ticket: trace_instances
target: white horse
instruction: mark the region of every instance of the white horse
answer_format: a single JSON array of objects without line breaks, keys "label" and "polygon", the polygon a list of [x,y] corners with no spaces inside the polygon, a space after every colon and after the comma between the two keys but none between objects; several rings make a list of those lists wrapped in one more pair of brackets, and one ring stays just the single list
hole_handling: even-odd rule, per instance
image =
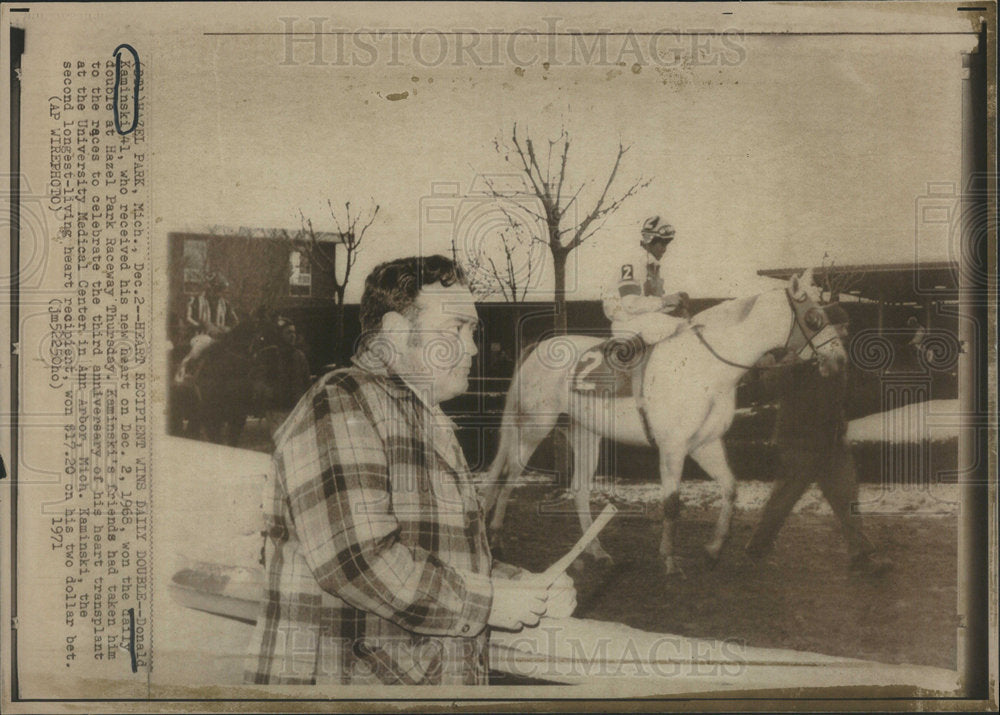
[{"label": "white horse", "polygon": [[[784,345],[806,360],[816,359],[824,375],[842,370],[847,359],[844,347],[816,301],[811,270],[790,279],[787,286],[744,299],[726,301],[695,316],[691,326],[652,347],[637,397],[611,398],[570,389],[579,355],[601,342],[601,338],[567,335],[544,340],[523,358],[508,390],[498,452],[486,479],[486,506],[495,506],[489,530],[494,538],[500,534],[510,493],[534,451],[564,413],[569,415],[569,440],[574,452],[574,498],[583,531],[591,525],[590,484],[598,461],[601,436],[631,445],[655,445],[658,449],[664,500],[664,520],[660,550],[668,574],[680,571],[674,557],[675,529],[681,506],[678,490],[684,459],[689,454],[719,484],[724,498],[713,536],[705,547],[706,555],[714,564],[728,535],[736,496],[735,479],[726,460],[722,438],[733,420],[737,385],[743,375],[768,351]],[[596,539],[587,550],[597,558],[611,559]]]}]

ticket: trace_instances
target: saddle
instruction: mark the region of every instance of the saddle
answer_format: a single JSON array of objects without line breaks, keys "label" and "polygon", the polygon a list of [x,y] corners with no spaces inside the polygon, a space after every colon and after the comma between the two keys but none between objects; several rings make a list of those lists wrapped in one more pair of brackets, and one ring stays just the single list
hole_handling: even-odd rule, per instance
[{"label": "saddle", "polygon": [[575,367],[571,384],[571,389],[576,392],[587,393],[602,393],[602,396],[618,398],[640,396],[644,370],[650,350],[639,335],[627,338],[610,338],[583,352]]}]

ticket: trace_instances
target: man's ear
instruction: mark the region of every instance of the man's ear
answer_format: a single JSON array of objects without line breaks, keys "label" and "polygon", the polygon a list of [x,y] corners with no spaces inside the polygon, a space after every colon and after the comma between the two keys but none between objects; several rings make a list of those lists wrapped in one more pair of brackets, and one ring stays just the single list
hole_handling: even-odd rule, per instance
[{"label": "man's ear", "polygon": [[395,344],[406,344],[412,329],[410,321],[401,314],[395,311],[389,311],[382,316],[381,329],[383,335]]}]

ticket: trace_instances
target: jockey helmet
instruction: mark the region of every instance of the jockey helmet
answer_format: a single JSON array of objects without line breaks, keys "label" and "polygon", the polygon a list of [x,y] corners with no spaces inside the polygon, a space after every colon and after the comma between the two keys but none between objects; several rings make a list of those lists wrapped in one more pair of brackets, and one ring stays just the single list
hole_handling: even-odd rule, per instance
[{"label": "jockey helmet", "polygon": [[216,272],[212,272],[206,281],[206,285],[217,290],[226,290],[229,286],[229,282],[223,274]]},{"label": "jockey helmet", "polygon": [[660,240],[668,244],[673,240],[675,233],[673,226],[666,222],[660,223],[660,216],[652,216],[644,222],[641,232],[641,242],[644,246],[656,240]]}]

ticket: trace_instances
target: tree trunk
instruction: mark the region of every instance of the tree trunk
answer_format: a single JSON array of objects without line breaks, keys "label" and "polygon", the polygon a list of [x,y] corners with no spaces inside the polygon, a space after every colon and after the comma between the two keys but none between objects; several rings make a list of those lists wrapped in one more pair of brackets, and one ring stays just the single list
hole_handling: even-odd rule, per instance
[{"label": "tree trunk", "polygon": [[335,291],[336,313],[336,324],[335,329],[337,362],[341,364],[346,364],[349,360],[352,353],[351,346],[344,345],[345,327],[344,293],[343,289]]},{"label": "tree trunk", "polygon": [[[554,282],[554,304],[553,329],[555,334],[564,335],[568,332],[566,305],[566,265],[569,252],[563,249],[554,249],[553,254]],[[566,438],[565,417],[561,417],[559,421],[560,426],[553,438],[554,462],[553,466],[557,476],[557,485],[571,485],[569,442]]]},{"label": "tree trunk", "polygon": [[554,249],[552,253],[553,257],[554,281],[554,304],[555,314],[553,320],[553,329],[556,334],[566,334],[567,330],[566,297],[566,267],[568,252],[562,249]]}]

